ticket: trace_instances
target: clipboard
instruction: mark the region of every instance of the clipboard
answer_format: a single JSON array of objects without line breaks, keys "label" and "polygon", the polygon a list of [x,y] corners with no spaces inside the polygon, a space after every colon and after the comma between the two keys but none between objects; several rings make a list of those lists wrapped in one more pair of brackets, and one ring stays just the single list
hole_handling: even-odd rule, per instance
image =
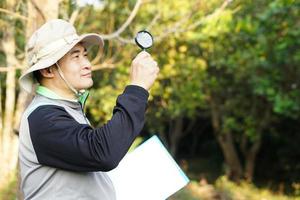
[{"label": "clipboard", "polygon": [[131,152],[126,154],[119,164],[115,169],[107,173],[113,183],[116,192],[117,200],[164,200],[185,186],[189,182],[188,178],[163,145],[157,136],[153,136]]}]

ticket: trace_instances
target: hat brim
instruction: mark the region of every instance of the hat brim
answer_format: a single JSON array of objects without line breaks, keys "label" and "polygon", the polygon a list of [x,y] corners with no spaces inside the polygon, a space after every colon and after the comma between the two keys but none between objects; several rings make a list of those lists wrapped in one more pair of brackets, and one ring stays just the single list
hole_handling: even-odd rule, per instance
[{"label": "hat brim", "polygon": [[81,43],[86,48],[96,45],[100,47],[98,48],[100,49],[104,47],[104,43],[102,38],[98,34],[92,33],[88,33],[90,34],[85,34],[81,35],[78,39],[74,40],[72,43],[64,45],[64,47],[59,49],[59,50],[48,56],[38,61],[38,62],[31,66],[29,68],[19,79],[19,83],[20,85],[26,92],[31,93],[35,84],[37,83],[33,76],[33,72],[39,70],[49,67],[53,65],[60,59],[70,51],[76,44]]}]

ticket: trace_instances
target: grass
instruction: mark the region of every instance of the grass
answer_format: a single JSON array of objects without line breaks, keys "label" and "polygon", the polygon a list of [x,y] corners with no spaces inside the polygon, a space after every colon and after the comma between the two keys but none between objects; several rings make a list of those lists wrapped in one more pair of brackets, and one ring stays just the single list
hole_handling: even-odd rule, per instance
[{"label": "grass", "polygon": [[272,192],[268,189],[264,189],[256,187],[254,184],[246,182],[242,182],[239,184],[237,184],[228,180],[225,176],[221,176],[215,183],[215,186],[218,191],[226,198],[224,199],[245,200],[249,200],[247,199],[256,200],[300,200],[300,196],[298,195],[289,196]]},{"label": "grass", "polygon": [[299,190],[295,195],[291,196],[286,196],[288,195],[274,193],[267,189],[262,189],[257,187],[253,184],[246,182],[242,182],[238,184],[228,180],[225,176],[222,176],[217,179],[215,183],[211,185],[204,181],[196,182],[197,181],[192,181],[184,188],[168,199],[169,200],[300,200]]},{"label": "grass", "polygon": [[[217,180],[213,185],[204,182],[191,181],[186,187],[179,191],[167,200],[300,200],[300,195],[296,196],[289,196],[281,194],[276,194],[267,189],[263,189],[255,187],[254,185],[246,182],[244,182],[237,184],[228,180],[225,176],[220,176]],[[17,184],[17,180],[15,175],[12,180],[7,183],[0,192],[0,200],[16,200]]]},{"label": "grass", "polygon": [[291,184],[292,189],[293,188],[294,192],[288,195],[281,192],[275,191],[274,193],[274,189],[268,188],[259,187],[252,183],[246,182],[242,182],[238,184],[228,180],[223,174],[222,176],[222,170],[219,165],[215,164],[214,159],[207,159],[203,158],[201,159],[197,159],[189,160],[185,161],[187,166],[181,165],[185,170],[188,176],[192,181],[184,188],[169,198],[168,200],[236,200],[300,200],[300,182]]},{"label": "grass", "polygon": [[[251,183],[246,182],[242,182],[239,184],[230,181],[224,176],[220,176],[219,169],[211,164],[207,163],[203,160],[195,160],[191,161],[187,161],[189,167],[184,171],[188,171],[187,175],[190,177],[191,181],[188,185],[167,199],[170,200],[300,200],[300,183],[294,183],[293,186],[294,190],[294,194],[289,196],[278,192],[274,192],[268,188],[264,188],[258,187]],[[18,184],[17,179],[17,173],[14,173],[14,175],[5,185],[1,187],[0,192],[0,200],[15,200],[16,198],[17,188]],[[142,142],[139,140],[133,144],[133,148]]]}]

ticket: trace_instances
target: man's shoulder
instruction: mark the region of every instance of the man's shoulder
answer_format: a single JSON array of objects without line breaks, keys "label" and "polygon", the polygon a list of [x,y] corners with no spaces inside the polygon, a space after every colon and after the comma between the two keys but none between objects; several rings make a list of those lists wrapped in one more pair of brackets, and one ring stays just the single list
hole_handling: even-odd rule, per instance
[{"label": "man's shoulder", "polygon": [[24,114],[26,117],[26,118],[34,112],[34,113],[47,112],[63,111],[64,110],[63,106],[54,100],[46,98],[40,95],[36,95],[31,102],[24,112]]}]

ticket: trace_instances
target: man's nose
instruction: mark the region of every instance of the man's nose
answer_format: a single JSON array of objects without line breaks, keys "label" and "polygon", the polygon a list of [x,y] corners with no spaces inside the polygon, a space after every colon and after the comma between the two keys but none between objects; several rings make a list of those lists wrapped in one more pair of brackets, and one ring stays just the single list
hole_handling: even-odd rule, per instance
[{"label": "man's nose", "polygon": [[91,70],[91,64],[87,64],[89,65],[84,65],[84,67],[82,68],[89,70]]},{"label": "man's nose", "polygon": [[82,65],[84,69],[92,70],[91,69],[91,64],[88,59],[85,59],[85,61],[83,61]]}]

